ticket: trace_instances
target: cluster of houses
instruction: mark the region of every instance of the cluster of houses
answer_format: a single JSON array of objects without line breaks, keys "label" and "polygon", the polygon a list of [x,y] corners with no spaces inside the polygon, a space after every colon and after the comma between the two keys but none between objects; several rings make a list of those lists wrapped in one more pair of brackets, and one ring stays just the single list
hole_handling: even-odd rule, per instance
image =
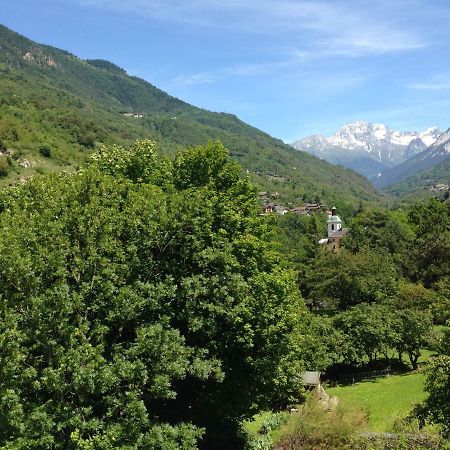
[{"label": "cluster of houses", "polygon": [[290,213],[301,215],[310,215],[314,213],[320,212],[325,210],[325,207],[323,205],[316,203],[305,203],[301,206],[296,206],[290,207],[278,204],[276,200],[280,197],[278,192],[274,192],[270,194],[266,192],[260,192],[259,195],[262,204],[261,209],[261,214],[270,214],[275,213],[280,215],[284,215]]},{"label": "cluster of houses", "polygon": [[267,192],[260,192],[259,194],[262,206],[261,207],[261,213],[262,215],[275,213],[281,215],[289,214],[310,215],[324,211],[328,214],[327,227],[327,237],[319,240],[318,243],[322,248],[332,252],[339,252],[341,248],[341,239],[348,233],[349,229],[343,227],[343,222],[337,214],[337,210],[336,207],[332,207],[329,211],[325,206],[318,203],[306,203],[301,206],[287,207],[279,204],[275,201],[279,198],[279,192],[274,192],[269,195]]},{"label": "cluster of houses", "polygon": [[138,118],[142,118],[145,116],[141,113],[136,113],[124,112],[120,114],[123,115],[121,116],[128,117]]},{"label": "cluster of houses", "polygon": [[434,191],[438,192],[447,191],[449,190],[449,186],[448,184],[440,183],[439,184],[435,184],[434,186],[430,188],[430,191]]},{"label": "cluster of houses", "polygon": [[0,146],[0,156],[12,156],[13,152],[14,151],[10,148],[8,148]]}]

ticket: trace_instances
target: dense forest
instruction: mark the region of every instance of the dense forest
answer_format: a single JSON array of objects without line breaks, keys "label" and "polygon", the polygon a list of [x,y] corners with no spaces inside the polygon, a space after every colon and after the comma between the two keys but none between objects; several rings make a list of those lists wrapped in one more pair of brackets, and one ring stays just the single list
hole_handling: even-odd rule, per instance
[{"label": "dense forest", "polygon": [[407,355],[414,370],[425,346],[432,346],[441,356],[433,359],[427,383],[428,399],[415,412],[420,421],[438,424],[444,437],[448,433],[449,363],[448,333],[433,333],[433,327],[449,321],[450,203],[433,199],[399,211],[361,210],[352,218],[344,250],[338,254],[319,251],[316,239],[324,233],[323,216],[260,216],[256,189],[220,143],[191,147],[171,158],[160,154],[151,141],[142,141],[129,148],[113,145],[94,154],[87,165],[73,173],[45,175],[0,192],[0,293],[2,300],[0,339],[0,445],[13,449],[70,448],[239,449],[247,445],[242,423],[261,411],[279,411],[306,399],[300,375],[304,370],[334,371],[402,364],[402,354]]}]

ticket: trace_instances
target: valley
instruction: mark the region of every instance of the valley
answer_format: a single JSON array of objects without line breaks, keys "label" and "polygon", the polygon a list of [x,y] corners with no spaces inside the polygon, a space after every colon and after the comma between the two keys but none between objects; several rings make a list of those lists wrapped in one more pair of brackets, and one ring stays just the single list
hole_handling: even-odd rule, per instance
[{"label": "valley", "polygon": [[[0,179],[1,185],[36,173],[52,170],[70,170],[85,160],[93,150],[103,144],[129,144],[137,139],[150,138],[157,142],[163,152],[173,154],[182,146],[205,144],[209,141],[220,140],[229,148],[232,156],[263,190],[271,189],[280,191],[287,201],[313,201],[317,196],[331,204],[340,201],[356,204],[360,198],[369,203],[383,201],[366,179],[349,170],[331,165],[305,153],[296,151],[281,141],[244,123],[232,114],[216,113],[192,106],[163,92],[144,80],[129,76],[120,68],[104,60],[84,61],[62,50],[37,44],[0,25],[0,73],[0,147],[3,154],[0,159],[4,174]],[[43,156],[40,149],[45,145],[51,148],[50,156]],[[23,160],[31,161],[28,168],[22,167]],[[126,116],[136,111],[143,117]],[[277,179],[290,181],[272,183],[275,174]],[[9,158],[5,153],[9,148],[12,152]],[[46,63],[51,59],[55,64]]]},{"label": "valley", "polygon": [[[315,134],[289,145],[228,112],[215,112],[183,101],[113,63],[96,57],[81,58],[65,50],[38,43],[0,24],[0,448],[7,450],[109,450],[114,448],[136,450],[359,450],[448,449],[450,440],[450,132],[434,128],[407,132],[360,120],[346,125],[330,137]],[[130,28],[125,36],[118,31],[136,10],[133,2],[100,18],[97,14],[108,2],[64,5],[72,12],[91,7],[95,25],[107,27],[114,16],[118,29],[107,36],[118,55],[139,49],[140,62],[149,51],[161,50],[160,59],[144,61],[156,73],[178,62],[164,47],[184,50],[177,57],[199,61],[210,56],[223,61],[240,51],[220,52],[212,36],[238,4],[183,4],[178,25],[199,34],[210,50],[198,54],[174,32],[146,42]],[[236,65],[183,77],[174,74],[174,86],[188,90],[202,81],[205,95],[228,77],[282,72],[284,86],[298,63],[307,71],[319,57],[328,60],[340,39],[314,55],[296,50],[294,61]],[[162,27],[176,1],[155,9],[139,1],[135,32]],[[320,19],[307,22],[310,34],[328,17],[338,18],[321,4],[284,4],[297,20],[319,8]],[[355,59],[368,45],[367,36],[360,29],[351,48],[341,49],[336,56]],[[189,13],[214,9],[214,26],[206,30]],[[103,40],[98,33],[98,42],[79,41],[80,55]],[[248,89],[236,85],[249,114]],[[276,29],[277,39],[291,32],[285,21]],[[46,14],[64,14],[53,1]],[[327,84],[319,76],[315,95]],[[232,24],[225,34],[237,40]]]},{"label": "valley", "polygon": [[311,136],[297,141],[291,144],[296,149],[307,152],[331,163],[350,168],[370,179],[375,187],[395,196],[422,197],[429,195],[435,185],[440,184],[448,185],[450,175],[445,169],[450,153],[447,143],[449,131],[443,132],[435,127],[430,128],[422,132],[406,132],[394,131],[381,124],[373,124],[360,121],[346,125],[334,135],[328,138],[318,135]]}]

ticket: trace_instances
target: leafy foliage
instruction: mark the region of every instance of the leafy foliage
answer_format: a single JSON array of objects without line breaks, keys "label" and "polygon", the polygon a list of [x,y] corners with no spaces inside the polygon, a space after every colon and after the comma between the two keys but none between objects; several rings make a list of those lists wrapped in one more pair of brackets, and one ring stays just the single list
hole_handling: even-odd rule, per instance
[{"label": "leafy foliage", "polygon": [[428,286],[442,278],[450,277],[450,212],[449,214],[450,203],[444,203],[433,198],[425,202],[416,204],[409,214],[411,222],[415,229],[416,238],[413,246],[411,249],[412,256],[415,263],[415,273],[412,275],[413,279],[418,279],[423,280],[424,284]]},{"label": "leafy foliage", "polygon": [[433,359],[427,371],[427,377],[425,389],[429,395],[425,402],[419,407],[419,414],[422,419],[428,419],[433,423],[441,425],[443,430],[444,436],[450,437],[450,332],[447,331],[443,347],[443,354],[437,358]]},{"label": "leafy foliage", "polygon": [[346,337],[342,350],[345,360],[352,363],[358,363],[367,357],[370,363],[376,359],[378,353],[382,353],[387,354],[390,348],[394,347],[397,341],[395,317],[392,313],[386,306],[377,304],[371,305],[362,303],[336,316],[335,321],[337,328],[341,330]]},{"label": "leafy foliage", "polygon": [[301,275],[300,284],[303,294],[313,306],[337,307],[341,309],[345,309],[360,303],[370,303],[379,302],[392,296],[396,289],[398,277],[398,270],[386,254],[365,249],[355,254],[344,251],[337,254],[324,252],[310,265],[306,267]]},{"label": "leafy foliage", "polygon": [[394,262],[401,270],[403,274],[408,275],[410,260],[407,256],[414,237],[414,233],[405,211],[394,211],[375,209],[370,209],[361,212],[349,222],[349,226],[350,230],[344,241],[344,246],[353,253],[359,252],[365,248],[377,249],[390,255]]},{"label": "leafy foliage", "polygon": [[286,424],[280,431],[277,437],[276,442],[277,447],[285,448],[306,449],[315,448],[326,449],[330,448],[337,449],[358,448],[357,442],[358,438],[357,435],[358,431],[362,430],[367,422],[367,413],[361,407],[340,404],[329,411],[320,403],[315,392],[298,411],[291,414],[289,419]]},{"label": "leafy foliage", "polygon": [[[0,328],[0,445],[17,448],[195,448],[201,435],[204,448],[231,447],[237,436],[239,422],[259,409],[278,406],[300,399],[301,392],[297,375],[302,369],[301,347],[294,338],[301,333],[307,313],[295,285],[295,274],[278,268],[279,258],[265,241],[264,230],[256,214],[254,187],[239,177],[240,169],[230,161],[222,144],[211,144],[181,153],[172,161],[159,156],[151,142],[139,142],[129,150],[120,147],[104,148],[86,169],[72,174],[44,176],[0,193],[0,293],[2,301]],[[204,177],[198,182],[199,167]]]}]

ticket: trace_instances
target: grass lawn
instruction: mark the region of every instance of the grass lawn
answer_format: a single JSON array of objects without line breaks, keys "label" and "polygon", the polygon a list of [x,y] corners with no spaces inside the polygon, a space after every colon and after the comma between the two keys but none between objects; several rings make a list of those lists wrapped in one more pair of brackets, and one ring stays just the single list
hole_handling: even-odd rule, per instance
[{"label": "grass lawn", "polygon": [[336,396],[345,404],[358,404],[366,408],[370,413],[368,426],[370,431],[391,431],[393,423],[397,417],[403,416],[409,412],[415,404],[424,400],[426,396],[424,389],[425,374],[418,372],[399,375],[393,375],[368,381],[360,382],[353,385],[326,388],[326,392],[331,396]]}]

